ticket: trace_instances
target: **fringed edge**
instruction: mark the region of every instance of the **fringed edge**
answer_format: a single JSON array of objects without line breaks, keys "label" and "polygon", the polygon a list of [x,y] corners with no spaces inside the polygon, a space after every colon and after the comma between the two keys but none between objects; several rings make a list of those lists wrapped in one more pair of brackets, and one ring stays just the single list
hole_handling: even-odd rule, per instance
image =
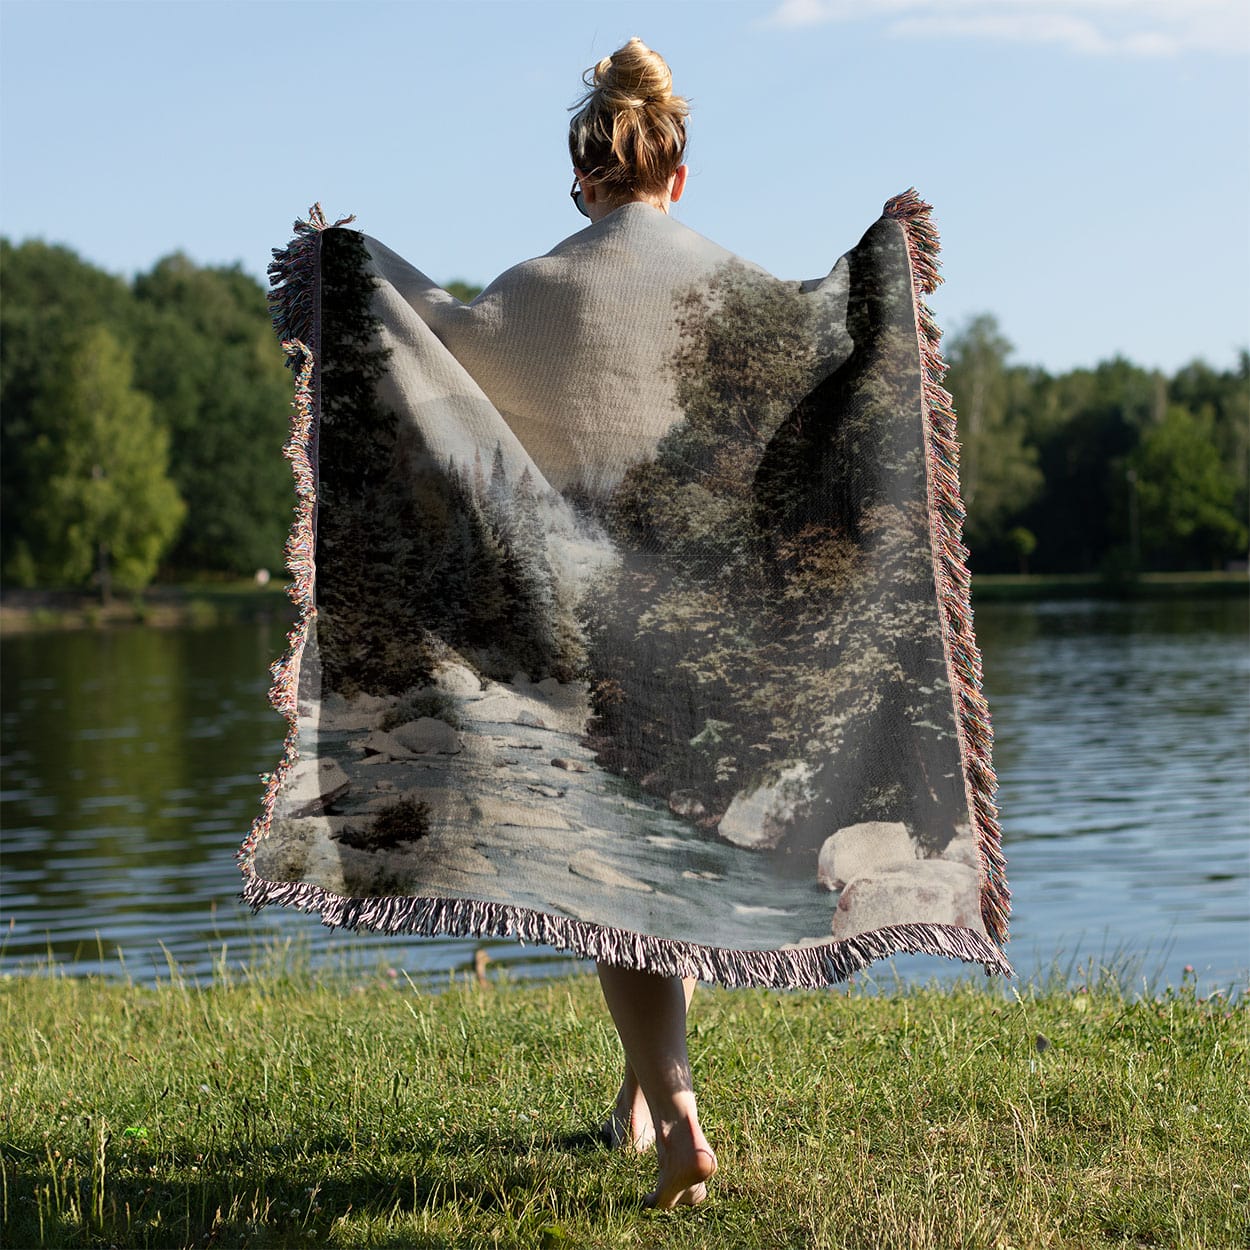
[{"label": "fringed edge", "polygon": [[922,404],[926,429],[930,528],[937,591],[943,625],[943,640],[952,687],[970,817],[982,864],[981,913],[987,932],[1000,944],[1007,942],[1010,904],[997,808],[992,799],[998,784],[991,760],[993,737],[991,719],[982,689],[982,661],[974,636],[967,547],[960,541],[966,510],[961,498],[958,468],[960,448],[951,394],[940,385],[947,369],[940,352],[941,332],[921,295],[930,294],[943,280],[938,272],[940,246],[938,233],[931,220],[932,206],[920,199],[914,187],[886,202],[882,214],[899,222],[905,233],[922,374]]},{"label": "fringed edge", "polygon": [[[292,463],[298,502],[286,548],[287,566],[294,579],[287,592],[301,612],[289,633],[287,653],[271,666],[270,703],[289,720],[282,758],[274,772],[259,775],[265,785],[261,809],[237,856],[245,880],[240,899],[256,912],[271,904],[317,913],[326,927],[371,930],[390,934],[505,937],[660,975],[694,977],[732,987],[820,988],[846,979],[876,960],[895,954],[927,954],[983,964],[986,975],[1014,976],[1011,966],[992,941],[972,930],[957,926],[918,924],[890,926],[820,945],[768,950],[737,950],[642,934],[512,905],[472,899],[427,897],[349,898],[309,883],[266,881],[256,873],[253,858],[257,843],[269,833],[277,795],[298,757],[297,697],[300,660],[314,614],[314,515],[317,471],[310,455],[319,400],[316,367],[320,344],[318,293],[320,233],[329,225],[317,204],[306,221],[295,222],[295,237],[286,249],[275,249],[269,272],[274,288],[269,297],[275,329],[297,375],[290,437],[282,452]],[[355,219],[349,216],[333,223],[338,227]]]},{"label": "fringed edge", "polygon": [[[271,286],[267,299],[275,331],[280,341],[297,340],[314,345],[314,350],[319,350],[318,289],[321,234],[326,229],[345,225],[355,220],[354,214],[328,223],[319,203],[310,207],[308,220],[298,219],[293,224],[294,237],[286,247],[272,249],[273,259],[267,269]],[[296,360],[290,359],[287,366],[297,368]]]},{"label": "fringed edge", "polygon": [[767,950],[737,950],[648,935],[506,904],[462,898],[410,897],[346,898],[309,883],[266,881],[250,875],[241,898],[256,911],[274,903],[318,913],[326,927],[371,930],[390,934],[505,937],[540,944],[583,957],[666,976],[690,976],[731,987],[820,988],[843,980],[880,958],[905,953],[936,955],[984,965],[986,975],[1014,976],[1011,965],[991,941],[972,930],[956,926],[920,924],[890,926],[821,945]]},{"label": "fringed edge", "polygon": [[[287,365],[297,371],[290,434],[281,454],[291,461],[297,499],[294,519],[285,544],[286,566],[293,579],[285,591],[299,609],[297,619],[287,634],[287,652],[270,666],[269,703],[289,721],[282,756],[274,772],[259,774],[264,786],[260,811],[236,856],[247,882],[256,880],[252,859],[257,842],[269,832],[277,795],[298,758],[298,685],[302,654],[314,616],[316,467],[311,453],[319,401],[317,365],[320,343],[318,290],[321,234],[329,225],[318,203],[309,210],[309,219],[294,222],[294,237],[285,249],[273,249],[274,260],[268,268],[272,288],[268,300],[274,327],[287,357]],[[355,220],[351,215],[333,222],[335,228]]]}]

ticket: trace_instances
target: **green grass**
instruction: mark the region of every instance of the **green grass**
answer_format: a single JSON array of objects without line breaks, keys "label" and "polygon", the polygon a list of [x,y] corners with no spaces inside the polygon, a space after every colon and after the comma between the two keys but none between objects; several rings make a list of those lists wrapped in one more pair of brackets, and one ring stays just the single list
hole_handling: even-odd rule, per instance
[{"label": "green grass", "polygon": [[1191,980],[1152,996],[1129,996],[1112,975],[1092,985],[1024,987],[1013,996],[983,979],[945,988],[792,992],[698,988],[690,1013],[690,1045],[704,1126],[721,1162],[703,1207],[656,1213],[638,1205],[653,1181],[654,1159],[611,1152],[584,1139],[606,1113],[621,1073],[618,1044],[594,977],[420,990],[405,978],[280,966],[231,973],[224,963],[213,984],[199,988],[175,976],[156,987],[46,974],[0,981],[0,1125],[4,1246],[209,1247],[792,1247],[1241,1247],[1250,1237],[1250,1074],[1246,998],[1199,997]]}]

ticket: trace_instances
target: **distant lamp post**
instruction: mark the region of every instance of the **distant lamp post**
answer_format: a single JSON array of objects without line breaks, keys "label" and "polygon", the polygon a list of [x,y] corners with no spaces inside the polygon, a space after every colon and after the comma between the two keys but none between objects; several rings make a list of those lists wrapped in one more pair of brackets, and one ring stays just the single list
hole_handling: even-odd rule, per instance
[{"label": "distant lamp post", "polygon": [[1138,476],[1136,470],[1130,467],[1126,471],[1125,475],[1130,487],[1129,494],[1129,511],[1130,549],[1133,567],[1140,568],[1140,538],[1138,508]]}]

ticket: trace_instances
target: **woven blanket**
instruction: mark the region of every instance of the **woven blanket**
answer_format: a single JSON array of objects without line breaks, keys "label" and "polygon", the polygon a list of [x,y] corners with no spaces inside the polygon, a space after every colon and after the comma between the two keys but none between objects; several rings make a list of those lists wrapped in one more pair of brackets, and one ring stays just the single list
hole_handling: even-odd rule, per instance
[{"label": "woven blanket", "polygon": [[286,555],[299,616],[272,671],[271,703],[288,719],[285,746],[239,856],[245,902],[316,911],[326,925],[399,933],[509,936],[620,965],[731,985],[823,986],[893,952],[924,952],[978,963],[1005,976],[1008,903],[991,760],[991,732],[970,605],[954,411],[940,381],[939,332],[922,299],[939,281],[930,206],[904,192],[822,279],[783,282],[646,203],[630,203],[502,275],[466,305],[379,241],[313,210],[271,265],[274,322],[296,376],[290,441],[297,503]]}]

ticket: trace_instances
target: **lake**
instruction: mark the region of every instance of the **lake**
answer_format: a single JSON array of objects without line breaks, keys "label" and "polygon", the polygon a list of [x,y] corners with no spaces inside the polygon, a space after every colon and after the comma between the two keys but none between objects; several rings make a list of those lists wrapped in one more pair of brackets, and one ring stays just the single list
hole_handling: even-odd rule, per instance
[{"label": "lake", "polygon": [[[471,965],[478,946],[516,977],[539,976],[593,966],[558,952],[505,940],[396,938],[329,931],[314,917],[275,907],[254,916],[236,899],[241,880],[234,856],[259,806],[261,781],[280,759],[285,723],[267,702],[268,666],[285,648],[286,622],[274,621],[201,628],[127,628],[14,635],[0,643],[0,972],[17,973],[55,963],[67,972],[127,976],[142,984],[167,979],[173,969],[199,980],[295,949],[318,964],[333,960],[360,972],[436,984]],[[1188,964],[1206,989],[1245,990],[1250,960],[1250,600],[1193,598],[1188,600],[1060,600],[976,605],[975,622],[995,740],[994,759],[1014,913],[1007,954],[1024,980],[1057,969],[1076,980],[1091,961],[1112,963],[1138,982],[1178,984]],[[874,965],[870,980],[880,984],[968,974],[964,964],[913,955]]]}]

